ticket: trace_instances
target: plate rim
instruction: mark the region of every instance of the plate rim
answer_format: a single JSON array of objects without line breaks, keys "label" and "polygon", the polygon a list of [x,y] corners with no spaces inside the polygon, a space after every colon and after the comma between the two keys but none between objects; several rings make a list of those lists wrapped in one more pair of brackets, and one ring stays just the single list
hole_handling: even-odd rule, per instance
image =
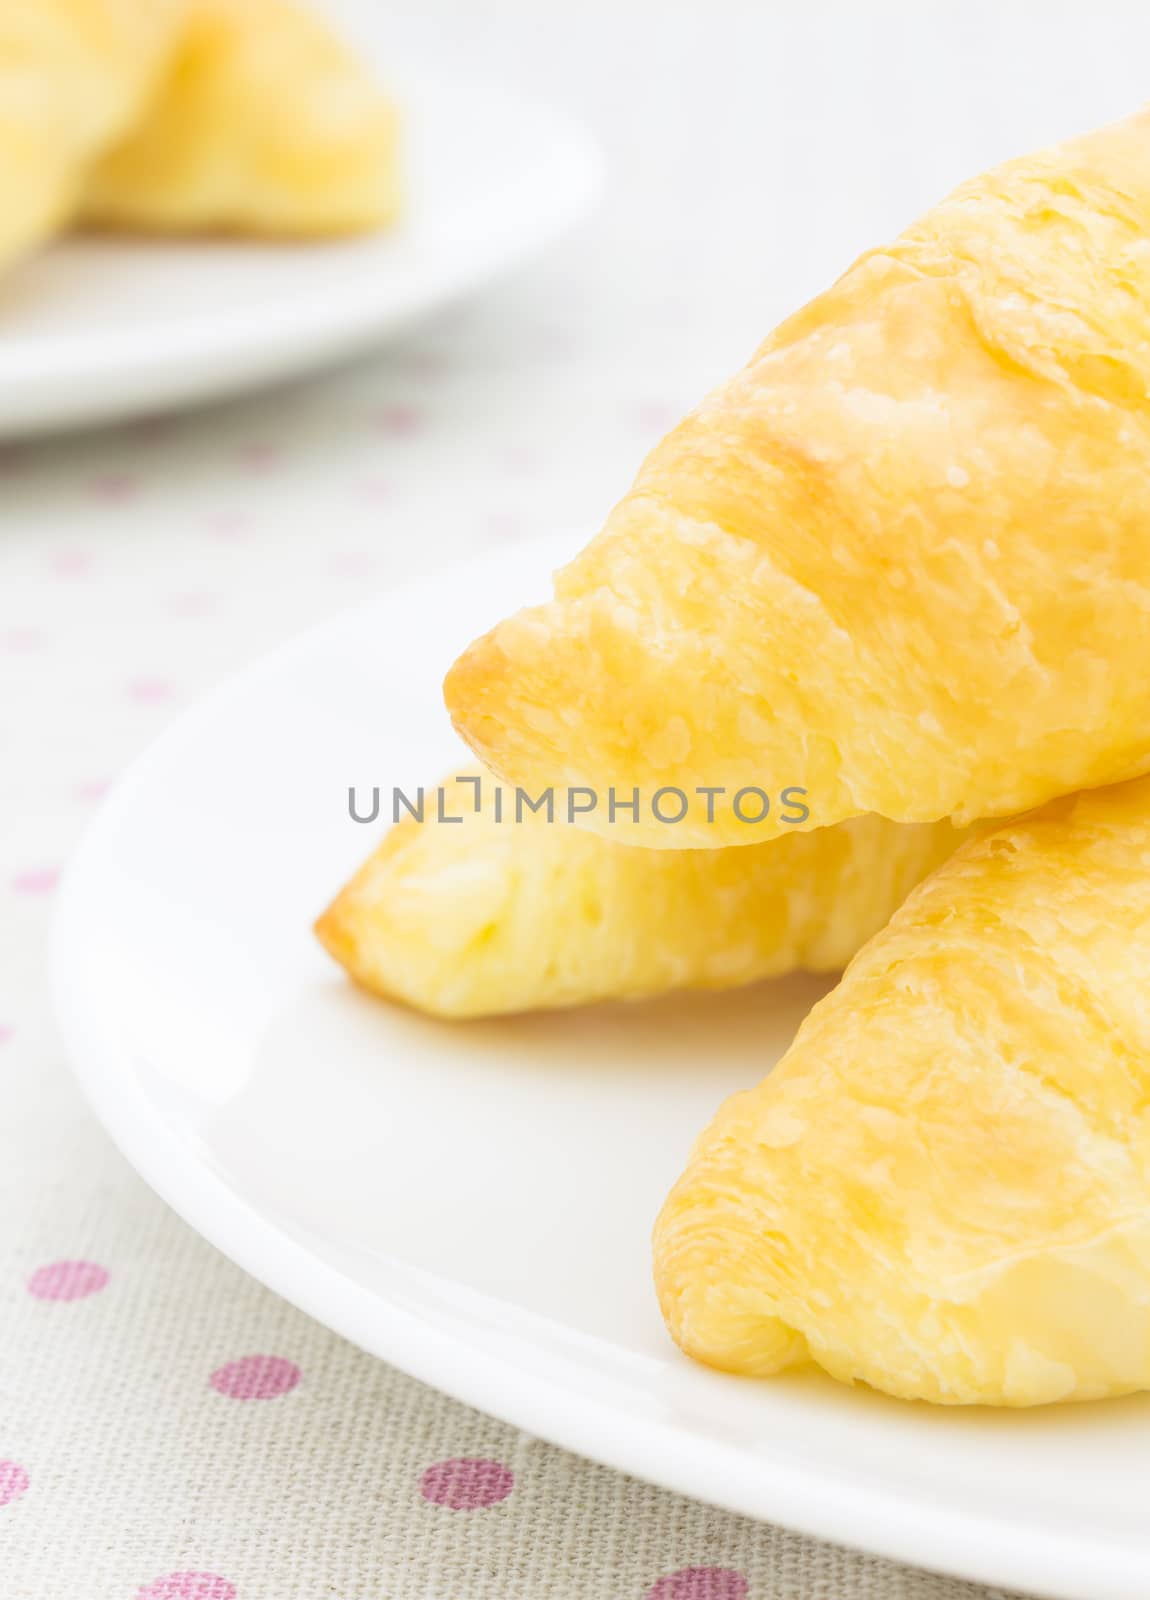
[{"label": "plate rim", "polygon": [[[184,1221],[242,1270],[325,1327],[438,1391],[582,1457],[738,1515],[927,1571],[1064,1600],[1136,1600],[1150,1576],[1142,1553],[1129,1542],[1055,1527],[1038,1534],[1013,1522],[833,1476],[784,1458],[747,1457],[735,1447],[695,1436],[656,1416],[629,1416],[623,1428],[608,1398],[566,1389],[556,1375],[542,1376],[423,1321],[417,1313],[354,1280],[269,1221],[196,1154],[191,1142],[134,1087],[112,1016],[83,1002],[84,985],[73,982],[95,923],[85,888],[119,816],[162,765],[187,744],[237,690],[276,674],[283,660],[306,655],[326,638],[338,638],[352,619],[414,604],[446,579],[464,584],[473,570],[523,559],[522,546],[500,545],[469,560],[446,562],[306,628],[219,682],[187,708],[125,769],[82,836],[61,877],[51,938],[50,975],[55,1014],[73,1074],[88,1105],[127,1162]],[[534,554],[568,552],[570,540],[537,540]]]}]

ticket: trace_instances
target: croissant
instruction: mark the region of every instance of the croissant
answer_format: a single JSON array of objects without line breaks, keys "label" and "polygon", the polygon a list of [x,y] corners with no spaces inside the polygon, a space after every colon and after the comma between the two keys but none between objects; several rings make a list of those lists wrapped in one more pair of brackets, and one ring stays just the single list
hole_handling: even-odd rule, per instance
[{"label": "croissant", "polygon": [[[871,810],[902,821],[1006,816],[1074,789],[1130,778],[1150,768],[1150,701],[1142,670],[1150,575],[1150,111],[968,181],[887,247],[863,256],[833,287],[775,330],[742,371],[657,445],[595,541],[556,577],[554,600],[508,619],[468,649],[447,677],[446,700],[458,729],[486,764],[514,784],[673,787],[690,801],[675,845],[747,844],[784,830],[777,806],[753,829],[724,801],[709,815],[698,788],[805,788],[812,827]],[[645,813],[638,843],[667,846],[669,832]]]},{"label": "croissant", "polygon": [[91,172],[82,201],[82,216],[97,224],[165,231],[230,230],[259,234],[309,236],[372,229],[392,219],[399,202],[396,113],[366,70],[319,18],[288,0],[195,0],[181,48],[147,117]]},{"label": "croissant", "polygon": [[184,8],[183,0],[6,0],[0,11],[0,267],[39,245],[68,216],[88,163],[139,115],[174,44]]},{"label": "croissant", "polygon": [[[870,935],[883,925],[915,883],[953,852],[963,837],[948,822],[910,827],[867,815],[831,829],[795,834],[743,851],[650,851],[590,833],[521,806],[504,790],[496,813],[497,788],[488,777],[470,774],[443,784],[443,804],[426,797],[423,823],[406,815],[319,919],[316,931],[325,948],[367,989],[443,1017],[471,1017],[656,995],[673,990],[727,988],[796,970],[838,971]],[[630,825],[625,818],[616,826],[623,839]]]},{"label": "croissant", "polygon": [[1024,1405],[1112,1396],[1150,1387],[1150,882],[1150,778],[1067,798],[967,843],[918,888],[854,960],[836,989],[815,1007],[777,1068],[756,1088],[729,1099],[702,1137],[655,1226],[654,1259],[659,1300],[671,1333],[686,1352],[713,1367],[762,1376],[810,1360],[843,1381],[860,1380],[897,1396],[954,1404]]}]

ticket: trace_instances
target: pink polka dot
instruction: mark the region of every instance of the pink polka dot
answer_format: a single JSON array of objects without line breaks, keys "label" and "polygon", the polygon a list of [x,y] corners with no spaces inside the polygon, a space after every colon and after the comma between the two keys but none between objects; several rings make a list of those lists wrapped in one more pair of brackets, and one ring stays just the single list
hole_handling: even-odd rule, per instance
[{"label": "pink polka dot", "polygon": [[61,552],[52,562],[52,569],[59,576],[71,578],[87,576],[92,566],[92,557],[85,552],[73,550]]},{"label": "pink polka dot", "polygon": [[0,1507],[8,1505],[21,1497],[28,1490],[30,1483],[29,1475],[23,1467],[11,1460],[0,1460]]},{"label": "pink polka dot", "polygon": [[640,429],[645,432],[665,432],[675,425],[677,419],[672,407],[658,402],[645,402],[637,408],[636,421]]},{"label": "pink polka dot", "polygon": [[425,1500],[453,1510],[471,1510],[492,1506],[510,1495],[514,1487],[514,1473],[494,1460],[479,1458],[453,1458],[434,1464],[425,1471],[420,1481],[420,1492]]},{"label": "pink polka dot", "polygon": [[188,591],[188,592],[172,595],[168,602],[169,609],[177,616],[192,618],[209,614],[215,608],[216,602],[215,596],[205,591]]},{"label": "pink polka dot", "polygon": [[91,481],[88,487],[90,495],[95,499],[112,503],[120,503],[134,497],[138,491],[139,485],[137,479],[130,474],[123,472],[108,472],[99,475]]},{"label": "pink polka dot", "polygon": [[578,342],[568,329],[554,327],[537,329],[532,339],[532,346],[537,355],[546,360],[560,360],[570,357],[578,347]]},{"label": "pink polka dot", "polygon": [[534,471],[540,464],[539,453],[528,446],[512,445],[502,451],[499,458],[501,465],[506,472],[513,475],[523,475]]},{"label": "pink polka dot", "polygon": [[78,785],[75,792],[78,799],[86,803],[93,803],[102,799],[109,789],[109,780],[102,779],[86,781]]},{"label": "pink polka dot", "polygon": [[39,631],[33,628],[20,626],[7,629],[0,633],[0,648],[9,653],[21,653],[35,649],[43,643],[43,636]]},{"label": "pink polka dot", "polygon": [[383,408],[378,412],[375,420],[380,430],[387,434],[396,436],[412,434],[420,430],[423,420],[419,412],[413,407],[401,405],[390,405]]},{"label": "pink polka dot", "polygon": [[4,1024],[0,1024],[0,1045],[3,1045],[13,1037],[14,1031],[11,1026]]},{"label": "pink polka dot", "polygon": [[71,1301],[84,1298],[100,1291],[107,1285],[110,1275],[106,1268],[96,1263],[82,1260],[63,1260],[41,1266],[28,1278],[27,1289],[37,1299],[56,1301]]},{"label": "pink polka dot", "polygon": [[164,680],[156,678],[140,678],[128,683],[127,690],[129,697],[139,704],[154,704],[161,703],[171,698],[173,693],[172,686]]},{"label": "pink polka dot", "polygon": [[366,499],[377,502],[389,499],[393,492],[393,487],[390,481],[381,477],[371,477],[362,481],[358,486],[358,492]]},{"label": "pink polka dot", "polygon": [[137,1600],[236,1600],[237,1591],[232,1583],[220,1576],[205,1572],[176,1572],[157,1578],[137,1591]]},{"label": "pink polka dot", "polygon": [[239,1400],[262,1400],[274,1398],[289,1392],[301,1381],[300,1368],[285,1358],[262,1355],[245,1357],[220,1367],[211,1374],[210,1384],[220,1394]]},{"label": "pink polka dot", "polygon": [[280,446],[270,441],[259,440],[247,442],[237,450],[237,461],[250,472],[261,473],[269,471],[276,467],[283,458],[284,452]]},{"label": "pink polka dot", "polygon": [[492,537],[498,539],[511,539],[521,537],[524,531],[523,520],[511,513],[501,512],[495,512],[487,520],[487,530]]},{"label": "pink polka dot", "polygon": [[727,1568],[707,1566],[685,1568],[660,1578],[647,1592],[645,1600],[744,1600],[749,1588],[747,1580],[737,1571]]},{"label": "pink polka dot", "polygon": [[358,578],[370,575],[375,569],[375,560],[368,551],[345,551],[335,553],[330,560],[330,571],[337,576],[351,578]]},{"label": "pink polka dot", "polygon": [[226,510],[213,513],[206,520],[207,532],[222,540],[235,541],[244,537],[250,530],[250,520],[241,513],[233,510]]},{"label": "pink polka dot", "polygon": [[43,867],[26,869],[15,874],[11,880],[11,886],[16,893],[30,895],[50,894],[57,886],[59,876],[58,869]]}]

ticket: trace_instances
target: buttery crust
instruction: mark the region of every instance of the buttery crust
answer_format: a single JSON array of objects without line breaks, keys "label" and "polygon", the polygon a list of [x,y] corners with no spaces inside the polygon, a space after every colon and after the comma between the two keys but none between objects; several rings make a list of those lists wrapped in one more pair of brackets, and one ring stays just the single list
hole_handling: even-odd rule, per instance
[{"label": "buttery crust", "polygon": [[[557,576],[553,601],[505,621],[466,651],[446,680],[446,699],[456,725],[484,762],[512,783],[606,786],[804,786],[814,827],[867,811],[905,821],[1009,815],[1069,790],[1130,778],[1150,766],[1150,695],[1142,669],[1150,595],[1150,111],[1003,167],[967,183],[889,246],[862,257],[833,287],[773,332],[743,371],[712,395],[648,456],[633,487],[588,549]],[[709,826],[695,800],[696,826],[675,829],[675,846],[747,843],[728,807]],[[648,823],[641,843],[667,846],[667,831]]]},{"label": "buttery crust", "polygon": [[713,1367],[762,1376],[810,1359],[843,1381],[861,1380],[897,1396],[954,1404],[1028,1405],[1117,1395],[1150,1387],[1150,785],[1149,779],[1062,800],[965,845],[920,887],[853,961],[838,987],[812,1011],[788,1053],[763,1084],[728,1101],[699,1141],[654,1230],[655,1279],[667,1326],[684,1351]]},{"label": "buttery crust", "polygon": [[474,811],[475,787],[468,779],[447,781],[443,813],[463,820],[440,824],[435,799],[429,799],[422,824],[409,817],[393,829],[317,923],[317,934],[329,953],[365,988],[443,1017],[479,1016],[654,995],[672,990],[727,988],[794,970],[835,971],[884,923],[913,885],[953,852],[964,837],[948,823],[902,826],[870,815],[813,833],[799,833],[740,851],[653,851],[629,846],[630,823],[617,823],[616,837],[604,838],[526,810],[516,822],[508,792],[503,821],[495,821],[493,782],[487,774],[481,780],[482,810]]},{"label": "buttery crust", "polygon": [[88,164],[139,116],[173,48],[186,6],[184,0],[5,0],[0,7],[0,266],[5,266],[44,241],[69,216]]},{"label": "buttery crust", "polygon": [[365,67],[319,18],[288,0],[195,0],[179,52],[147,115],[90,175],[82,198],[81,216],[98,224],[161,231],[214,230],[285,236],[327,235],[374,229],[393,219],[399,205],[396,113]]}]

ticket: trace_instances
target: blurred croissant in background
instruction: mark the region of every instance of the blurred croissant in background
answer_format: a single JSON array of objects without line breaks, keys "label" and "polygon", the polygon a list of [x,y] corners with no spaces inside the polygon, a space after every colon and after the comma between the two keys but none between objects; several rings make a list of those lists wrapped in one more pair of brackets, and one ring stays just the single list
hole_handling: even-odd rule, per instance
[{"label": "blurred croissant in background", "polygon": [[390,221],[398,208],[397,115],[357,58],[319,19],[291,0],[195,0],[181,42],[152,106],[121,142],[88,174],[80,215],[97,224],[157,231],[219,230],[286,235],[332,234],[372,229]]},{"label": "blurred croissant in background", "polygon": [[69,219],[89,163],[139,118],[158,85],[187,13],[187,0],[5,0],[0,9],[0,268],[38,246]]},{"label": "blurred croissant in background", "polygon": [[364,66],[321,20],[290,0],[8,0],[0,9],[0,267],[9,265],[76,220],[146,231],[222,231],[291,237],[340,234],[377,228],[394,219],[399,203],[396,112]]}]

